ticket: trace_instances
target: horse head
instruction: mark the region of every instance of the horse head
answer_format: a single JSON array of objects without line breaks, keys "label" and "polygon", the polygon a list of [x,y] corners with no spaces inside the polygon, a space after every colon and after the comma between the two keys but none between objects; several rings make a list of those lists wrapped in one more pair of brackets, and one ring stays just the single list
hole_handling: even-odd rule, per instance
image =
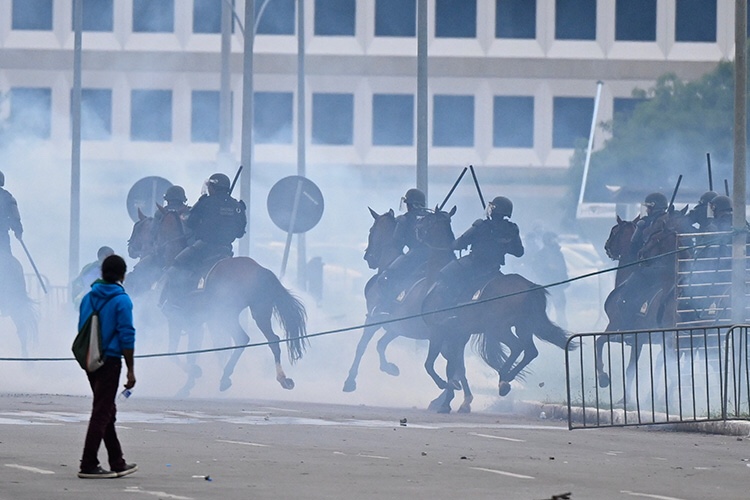
[{"label": "horse head", "polygon": [[455,237],[451,225],[451,218],[456,212],[455,205],[448,213],[437,207],[419,220],[416,227],[417,239],[433,250],[453,251],[452,247]]},{"label": "horse head", "polygon": [[402,249],[396,247],[393,237],[396,225],[395,215],[393,209],[381,214],[368,207],[369,211],[373,218],[374,222],[369,231],[367,247],[365,251],[364,259],[367,263],[370,269],[384,268],[398,256],[402,253]]},{"label": "horse head", "polygon": [[616,216],[617,224],[613,226],[604,247],[606,253],[609,258],[616,261],[623,260],[623,257],[627,255],[631,245],[631,240],[636,228],[636,224],[640,219],[640,215],[632,221],[623,220],[618,216]]},{"label": "horse head", "polygon": [[153,217],[147,217],[138,207],[138,214],[139,220],[135,222],[128,242],[128,255],[132,258],[142,258],[154,252],[155,244],[152,231],[154,222]]}]

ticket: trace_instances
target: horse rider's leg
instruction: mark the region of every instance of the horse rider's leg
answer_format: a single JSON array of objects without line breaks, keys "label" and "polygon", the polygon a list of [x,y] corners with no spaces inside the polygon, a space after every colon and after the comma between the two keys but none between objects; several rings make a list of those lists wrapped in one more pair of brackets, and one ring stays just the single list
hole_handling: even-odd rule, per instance
[{"label": "horse rider's leg", "polygon": [[372,326],[366,325],[363,329],[362,335],[357,345],[354,359],[349,371],[348,376],[344,384],[343,391],[346,392],[352,392],[356,390],[356,378],[358,374],[359,365],[368,345],[375,333],[381,326]]},{"label": "horse rider's leg", "polygon": [[271,305],[260,307],[255,307],[251,309],[252,315],[258,327],[264,335],[266,339],[269,343],[269,347],[273,354],[276,371],[276,379],[284,389],[294,389],[294,381],[286,376],[281,365],[281,358],[280,339],[273,330],[271,321],[272,313]]},{"label": "horse rider's leg", "polygon": [[[213,312],[210,322],[210,328],[212,332],[217,332],[221,331],[230,333],[235,346],[239,346],[246,345],[249,341],[249,337],[239,323],[239,312],[235,310],[233,311],[224,311],[220,313]],[[231,376],[240,357],[245,350],[241,348],[237,348],[232,350],[228,361],[224,368],[220,384],[220,390],[225,391],[232,385]]]},{"label": "horse rider's leg", "polygon": [[388,361],[385,354],[385,351],[389,343],[399,336],[398,333],[391,330],[386,330],[386,333],[377,341],[377,350],[380,362],[380,370],[392,376],[398,376],[400,372],[398,366]]}]

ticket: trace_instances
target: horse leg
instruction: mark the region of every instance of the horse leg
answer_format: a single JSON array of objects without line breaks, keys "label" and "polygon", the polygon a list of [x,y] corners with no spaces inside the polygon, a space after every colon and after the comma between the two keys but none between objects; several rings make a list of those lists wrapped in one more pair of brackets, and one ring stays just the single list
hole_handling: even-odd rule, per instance
[{"label": "horse leg", "polygon": [[440,346],[441,342],[432,338],[429,342],[428,353],[424,365],[426,371],[436,384],[439,389],[445,389],[447,382],[440,377],[435,370],[434,364],[440,352]]},{"label": "horse leg", "polygon": [[400,373],[399,368],[395,364],[388,361],[385,354],[385,351],[389,343],[399,336],[399,334],[392,331],[386,330],[386,333],[377,341],[377,351],[379,355],[380,365],[380,370],[392,376],[398,376]]},{"label": "horse leg", "polygon": [[[471,391],[466,377],[465,356],[464,349],[465,351],[465,343],[462,351],[462,355],[460,358],[460,364],[459,364],[457,377],[460,382],[463,389],[464,399],[457,411],[459,413],[465,413],[467,414],[471,412],[471,404],[473,401],[473,395]],[[468,337],[467,342],[468,344]]]},{"label": "horse leg", "polygon": [[[538,351],[534,343],[532,334],[529,334],[524,337],[513,335],[508,337],[514,339],[507,341],[511,351],[506,362],[499,373],[500,377],[498,388],[498,392],[500,396],[505,396],[510,392],[511,388],[510,384],[526,366],[528,366],[538,355]],[[516,333],[522,335],[525,329],[516,327]]]},{"label": "horse leg", "polygon": [[[224,331],[229,331],[234,342],[235,347],[245,345],[249,342],[249,337],[242,327],[239,322],[239,312],[235,312],[218,315],[214,315],[211,321],[211,331],[215,332]],[[232,385],[231,376],[241,355],[245,350],[241,348],[232,350],[230,357],[224,368],[220,382],[220,391],[225,391]]]},{"label": "horse leg", "polygon": [[630,400],[629,395],[635,393],[637,401],[638,387],[636,373],[638,369],[638,362],[643,346],[643,341],[638,341],[638,335],[634,334],[633,346],[631,348],[628,364],[626,368],[625,379],[626,380],[625,391],[623,395],[623,401],[626,402]]},{"label": "horse leg", "polygon": [[365,325],[362,335],[357,346],[354,359],[349,371],[348,376],[344,384],[343,391],[346,392],[352,392],[356,390],[356,378],[358,374],[359,365],[368,345],[375,333],[380,327]]},{"label": "horse leg", "polygon": [[286,376],[281,365],[281,358],[280,339],[273,331],[271,322],[272,312],[271,308],[264,309],[251,309],[252,315],[257,325],[269,343],[269,347],[272,352],[274,358],[276,371],[276,379],[284,389],[291,390],[295,386],[294,381]]},{"label": "horse leg", "polygon": [[603,351],[605,343],[610,342],[607,333],[596,337],[595,346],[595,365],[599,386],[601,388],[607,388],[610,384],[610,378],[608,374],[604,369]]}]

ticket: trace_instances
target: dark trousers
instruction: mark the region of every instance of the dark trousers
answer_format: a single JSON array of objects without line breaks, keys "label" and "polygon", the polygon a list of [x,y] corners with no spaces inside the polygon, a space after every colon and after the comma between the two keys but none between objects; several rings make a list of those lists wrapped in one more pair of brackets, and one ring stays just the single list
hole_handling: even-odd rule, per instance
[{"label": "dark trousers", "polygon": [[115,430],[116,414],[116,408],[115,399],[118,389],[122,363],[121,358],[107,357],[104,364],[97,371],[87,374],[93,394],[93,403],[81,461],[81,471],[93,471],[99,466],[98,453],[101,442],[104,441],[109,460],[110,470],[122,470],[125,466],[122,450]]}]

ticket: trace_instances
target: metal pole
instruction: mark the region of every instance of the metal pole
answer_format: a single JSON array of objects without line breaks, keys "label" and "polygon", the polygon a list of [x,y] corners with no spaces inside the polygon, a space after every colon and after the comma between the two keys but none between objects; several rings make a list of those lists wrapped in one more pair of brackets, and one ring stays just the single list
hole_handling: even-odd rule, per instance
[{"label": "metal pole", "polygon": [[583,203],[584,194],[589,170],[590,162],[593,146],[600,99],[603,82],[601,81],[597,81],[597,87],[593,113],[592,118],[588,143],[587,151],[585,159],[583,174],[582,179],[577,206],[578,211]]},{"label": "metal pole", "polygon": [[225,170],[225,164],[229,163],[231,143],[231,122],[232,118],[231,107],[231,72],[230,67],[232,23],[232,6],[226,2],[222,2],[221,7],[221,64],[220,87],[220,98],[219,111],[220,115],[219,134],[219,155],[220,171]]},{"label": "metal pole", "polygon": [[417,161],[416,186],[428,196],[428,70],[427,19],[427,0],[417,0]]},{"label": "metal pole", "polygon": [[743,323],[745,319],[745,247],[747,235],[746,230],[746,169],[747,165],[746,156],[747,126],[746,122],[747,104],[747,0],[735,0],[735,77],[734,142],[733,181],[733,226],[734,234],[733,238],[732,265],[732,319],[735,324]]},{"label": "metal pole", "polygon": [[[305,33],[304,0],[297,0],[297,35],[298,43],[297,66],[298,71],[297,80],[297,153],[298,175],[306,177],[306,118],[305,56]],[[299,233],[298,238],[298,257],[297,261],[298,275],[298,284],[302,289],[306,289],[307,275],[306,241],[305,233]]]},{"label": "metal pole", "polygon": [[80,248],[80,179],[81,157],[81,97],[82,63],[82,0],[73,0],[73,7],[74,48],[73,69],[73,85],[71,110],[72,114],[72,136],[71,169],[70,214],[69,259],[69,283],[77,276],[79,268]]},{"label": "metal pole", "polygon": [[[240,197],[246,204],[248,208],[248,220],[247,231],[239,243],[239,254],[243,256],[250,256],[251,216],[251,179],[253,148],[253,101],[254,97],[253,84],[253,60],[254,30],[248,28],[244,37],[243,87],[242,125],[241,156],[241,163],[244,167],[240,182]],[[253,27],[255,23],[254,0],[245,0],[245,26]]]}]

